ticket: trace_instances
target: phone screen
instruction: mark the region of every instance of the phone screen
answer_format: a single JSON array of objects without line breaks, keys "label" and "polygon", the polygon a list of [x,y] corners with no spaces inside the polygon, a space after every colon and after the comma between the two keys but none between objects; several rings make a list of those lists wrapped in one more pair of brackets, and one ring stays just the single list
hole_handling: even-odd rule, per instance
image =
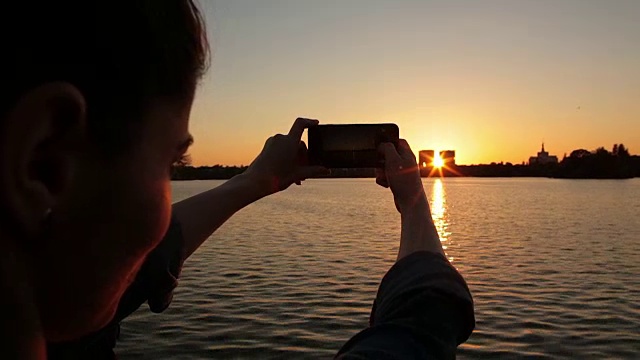
[{"label": "phone screen", "polygon": [[397,146],[399,135],[399,127],[394,124],[349,124],[347,125],[319,125],[309,128],[308,138],[309,146],[309,161],[311,165],[320,165],[330,168],[368,168],[381,167],[385,164],[383,157],[379,154],[377,148],[381,142],[390,142]]}]

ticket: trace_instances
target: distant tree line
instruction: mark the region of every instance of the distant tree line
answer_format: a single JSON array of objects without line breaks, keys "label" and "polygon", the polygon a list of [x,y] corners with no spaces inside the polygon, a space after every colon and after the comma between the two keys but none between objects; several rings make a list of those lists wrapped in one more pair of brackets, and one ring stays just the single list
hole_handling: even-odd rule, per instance
[{"label": "distant tree line", "polygon": [[[243,173],[247,168],[247,166],[225,166],[221,165],[194,167],[187,164],[175,164],[172,170],[172,180],[176,181],[183,180],[196,180],[229,179],[236,175]],[[375,177],[375,169],[371,168],[363,168],[361,169],[332,169],[330,174],[318,176],[324,178],[370,178]]]},{"label": "distant tree line", "polygon": [[[436,175],[451,176],[482,177],[540,177],[598,179],[618,179],[640,177],[640,155],[630,155],[629,149],[622,144],[615,144],[610,152],[602,147],[592,151],[582,149],[574,150],[567,156],[566,154],[558,164],[527,164],[497,163],[474,165],[460,165],[441,171]],[[228,179],[245,171],[248,166],[227,166],[219,165],[194,167],[188,158],[173,167],[172,180],[195,180]],[[375,169],[332,169],[331,174],[321,176],[327,178],[368,178],[375,177]]]},{"label": "distant tree line", "polygon": [[493,162],[489,164],[469,165],[456,166],[456,171],[445,171],[443,175],[447,176],[480,177],[553,177],[557,169],[557,164],[534,165],[506,163],[502,162],[498,163]]},{"label": "distant tree line", "polygon": [[173,166],[172,176],[172,180],[211,180],[215,179],[218,180],[229,179],[245,171],[248,167],[244,166],[226,166],[220,165],[195,167],[190,165]]},{"label": "distant tree line", "polygon": [[[615,144],[610,152],[602,147],[592,151],[581,149],[572,151],[570,155],[566,156],[557,164],[526,164],[496,163],[477,165],[459,166],[455,169],[460,176],[489,177],[542,177],[596,179],[618,179],[640,177],[640,156],[630,154],[628,149],[622,144]],[[455,172],[450,171],[446,174],[455,176]]]},{"label": "distant tree line", "polygon": [[564,178],[630,178],[640,176],[640,156],[631,156],[628,149],[622,144],[615,144],[610,152],[601,146],[594,151],[590,151],[583,149],[573,150],[569,156],[565,156],[560,163],[555,177]]}]

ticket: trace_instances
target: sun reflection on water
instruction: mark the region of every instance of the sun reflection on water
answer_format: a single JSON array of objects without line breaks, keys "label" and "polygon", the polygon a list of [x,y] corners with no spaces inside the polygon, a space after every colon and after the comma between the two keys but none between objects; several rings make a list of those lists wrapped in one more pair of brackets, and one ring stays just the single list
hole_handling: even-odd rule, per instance
[{"label": "sun reflection on water", "polygon": [[[431,195],[431,202],[430,206],[433,220],[444,249],[446,253],[448,247],[447,243],[451,234],[449,231],[448,215],[446,205],[446,194],[442,179],[436,178],[433,183]],[[451,262],[455,259],[447,255],[447,256]]]}]

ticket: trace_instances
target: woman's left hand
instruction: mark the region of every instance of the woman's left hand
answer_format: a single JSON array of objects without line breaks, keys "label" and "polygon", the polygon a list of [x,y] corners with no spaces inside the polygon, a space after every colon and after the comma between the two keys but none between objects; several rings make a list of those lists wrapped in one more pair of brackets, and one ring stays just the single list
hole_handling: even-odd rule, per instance
[{"label": "woman's left hand", "polygon": [[299,185],[307,178],[328,172],[326,168],[319,166],[308,166],[307,147],[301,139],[303,133],[306,128],[317,125],[319,121],[298,117],[287,135],[278,134],[267,139],[263,150],[251,164],[244,174],[251,179],[253,183],[260,187],[263,197],[288,188],[293,182]]}]

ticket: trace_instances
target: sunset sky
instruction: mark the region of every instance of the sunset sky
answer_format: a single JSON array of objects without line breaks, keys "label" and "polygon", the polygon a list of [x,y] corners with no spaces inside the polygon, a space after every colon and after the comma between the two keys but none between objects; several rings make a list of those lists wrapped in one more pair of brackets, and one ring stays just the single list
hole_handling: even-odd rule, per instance
[{"label": "sunset sky", "polygon": [[212,51],[211,66],[198,91],[191,118],[191,131],[196,140],[190,152],[195,165],[247,165],[259,152],[268,136],[286,131],[297,116],[319,119],[322,123],[391,122],[399,124],[401,136],[407,139],[416,153],[422,149],[456,149],[458,163],[521,162],[537,152],[543,140],[548,151],[559,156],[578,148],[592,149],[622,142],[634,153],[640,152],[640,0],[437,0],[199,0],[207,22]]}]

